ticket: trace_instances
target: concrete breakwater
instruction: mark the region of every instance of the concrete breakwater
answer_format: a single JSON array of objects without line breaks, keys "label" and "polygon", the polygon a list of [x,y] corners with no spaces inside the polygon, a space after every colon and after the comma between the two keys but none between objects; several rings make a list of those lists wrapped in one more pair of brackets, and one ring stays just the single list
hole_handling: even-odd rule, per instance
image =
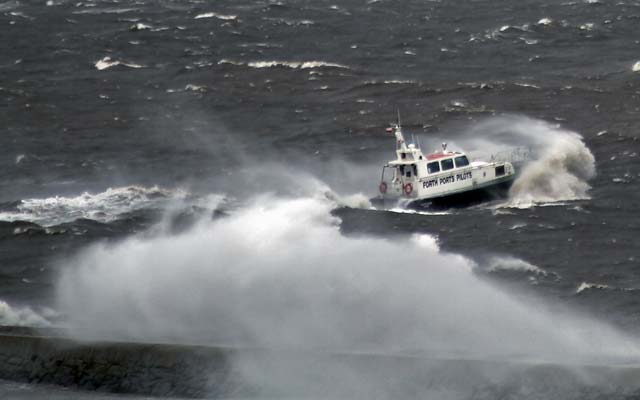
[{"label": "concrete breakwater", "polygon": [[243,386],[234,382],[228,361],[234,350],[210,347],[155,344],[108,342],[80,342],[59,336],[59,332],[11,328],[9,334],[6,327],[3,333],[0,329],[0,379],[32,383],[53,384],[78,389],[162,396],[199,397],[233,392]]},{"label": "concrete breakwater", "polygon": [[53,384],[75,389],[172,397],[284,397],[297,396],[355,398],[466,398],[483,399],[506,398],[554,398],[573,399],[596,398],[628,398],[640,396],[640,366],[624,364],[602,366],[456,359],[376,354],[333,353],[135,343],[105,342],[80,342],[63,337],[59,330],[37,331],[21,328],[0,328],[0,379],[34,383]]}]

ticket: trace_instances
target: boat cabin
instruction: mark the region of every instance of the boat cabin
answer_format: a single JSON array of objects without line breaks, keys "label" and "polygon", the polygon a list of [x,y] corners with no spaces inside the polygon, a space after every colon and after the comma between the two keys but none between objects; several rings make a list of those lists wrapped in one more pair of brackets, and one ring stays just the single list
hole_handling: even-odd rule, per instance
[{"label": "boat cabin", "polygon": [[442,144],[442,149],[425,156],[420,148],[414,144],[407,144],[404,139],[400,125],[394,125],[391,130],[396,135],[396,159],[387,163],[383,168],[381,181],[379,189],[383,196],[413,198],[429,198],[447,195],[494,183],[506,176],[511,176],[514,172],[510,163],[503,163],[471,162],[465,153],[454,151],[448,151],[446,142]]}]

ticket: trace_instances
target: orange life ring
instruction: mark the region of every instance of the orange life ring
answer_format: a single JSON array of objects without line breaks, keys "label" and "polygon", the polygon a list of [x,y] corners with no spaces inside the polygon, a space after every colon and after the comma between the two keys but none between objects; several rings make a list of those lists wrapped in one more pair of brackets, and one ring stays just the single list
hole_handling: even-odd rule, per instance
[{"label": "orange life ring", "polygon": [[383,181],[382,181],[379,186],[379,192],[383,194],[387,192],[387,184]]},{"label": "orange life ring", "polygon": [[403,188],[405,195],[407,195],[407,196],[411,194],[413,190],[412,184],[410,183],[406,183]]}]

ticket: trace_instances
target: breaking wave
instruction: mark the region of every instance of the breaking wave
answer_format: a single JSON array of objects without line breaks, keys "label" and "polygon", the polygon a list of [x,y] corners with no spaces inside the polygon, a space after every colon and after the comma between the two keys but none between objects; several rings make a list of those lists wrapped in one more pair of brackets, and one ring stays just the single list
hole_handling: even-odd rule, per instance
[{"label": "breaking wave", "polygon": [[[451,146],[465,150],[475,158],[488,159],[499,154],[503,156],[513,153],[516,161],[524,161],[515,151],[526,149],[527,161],[516,165],[516,170],[521,170],[510,191],[508,201],[500,206],[524,208],[540,204],[583,199],[588,199],[590,186],[587,182],[596,175],[594,156],[584,142],[582,136],[577,133],[543,121],[521,116],[500,116],[483,121],[464,132],[463,136],[451,141]],[[444,141],[450,141],[443,136]]]},{"label": "breaking wave", "polygon": [[0,326],[20,326],[43,327],[51,325],[49,321],[28,307],[13,307],[4,301],[0,300]]},{"label": "breaking wave", "polygon": [[105,57],[95,62],[96,69],[100,70],[104,70],[112,67],[121,65],[127,67],[137,69],[144,68],[144,66],[139,64],[117,60],[113,60],[110,56],[105,56]]},{"label": "breaking wave", "polygon": [[575,292],[576,294],[580,294],[586,290],[597,289],[609,289],[610,287],[609,285],[603,284],[584,282],[582,282],[577,288]]},{"label": "breaking wave", "polygon": [[68,316],[67,324],[92,338],[119,338],[311,349],[414,353],[460,357],[508,357],[515,354],[537,360],[596,360],[602,357],[637,357],[640,353],[636,342],[597,322],[558,312],[551,313],[532,301],[525,304],[476,276],[473,271],[474,263],[465,257],[440,251],[436,238],[429,235],[416,235],[392,240],[362,236],[345,236],[340,231],[340,220],[330,212],[337,205],[323,194],[313,197],[289,198],[260,197],[222,218],[204,220],[188,231],[174,235],[164,233],[153,236],[133,237],[114,245],[96,244],[67,262],[57,285],[57,310]]},{"label": "breaking wave", "polygon": [[121,214],[145,208],[161,207],[171,201],[186,198],[187,193],[180,190],[172,190],[155,187],[148,188],[139,186],[128,186],[116,188],[110,188],[103,192],[95,194],[85,192],[79,196],[71,197],[58,196],[40,199],[36,198],[20,200],[12,209],[0,211],[0,221],[28,221],[44,226],[50,226],[73,221],[80,218],[90,219],[102,222],[108,222],[118,218]]},{"label": "breaking wave", "polygon": [[488,266],[487,270],[490,272],[505,271],[515,271],[526,272],[546,276],[547,272],[543,269],[537,266],[517,258],[508,256],[493,256],[488,261]]},{"label": "breaking wave", "polygon": [[332,68],[349,69],[349,67],[341,64],[322,61],[280,61],[276,60],[266,61],[253,61],[245,63],[245,62],[223,59],[218,62],[218,64],[229,64],[239,66],[246,66],[259,69],[262,68],[272,68],[276,67],[296,69],[309,69],[326,67],[327,68]]},{"label": "breaking wave", "polygon": [[194,19],[214,18],[226,21],[230,21],[238,19],[236,15],[226,15],[213,12],[208,12],[206,13],[199,14],[194,17]]},{"label": "breaking wave", "polygon": [[516,125],[513,129],[526,129],[533,135],[538,136],[544,141],[538,152],[538,157],[526,165],[510,190],[510,205],[520,207],[540,203],[585,199],[589,198],[588,193],[590,187],[587,182],[596,175],[595,160],[591,152],[587,147],[579,134],[552,126],[539,120],[534,123],[523,126]]}]

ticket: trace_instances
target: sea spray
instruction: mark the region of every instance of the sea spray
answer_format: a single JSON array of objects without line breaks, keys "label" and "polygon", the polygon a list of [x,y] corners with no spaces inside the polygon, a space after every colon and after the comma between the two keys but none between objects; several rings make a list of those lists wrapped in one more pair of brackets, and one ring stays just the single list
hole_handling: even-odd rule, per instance
[{"label": "sea spray", "polygon": [[340,220],[330,213],[335,203],[321,196],[283,199],[262,196],[223,219],[204,220],[191,229],[178,235],[132,237],[114,245],[99,244],[87,249],[68,263],[57,285],[58,310],[68,316],[67,325],[90,337],[220,344],[341,351],[405,352],[444,356],[487,358],[518,356],[536,360],[577,361],[596,361],[604,357],[631,357],[640,355],[636,342],[595,321],[586,321],[570,315],[548,313],[538,304],[525,304],[473,275],[473,262],[461,256],[440,251],[435,238],[428,235],[416,235],[392,240],[379,238],[343,236],[339,228]]},{"label": "sea spray", "polygon": [[590,188],[588,181],[595,176],[595,159],[580,134],[542,120],[516,115],[507,115],[487,119],[458,132],[452,132],[450,137],[443,136],[439,137],[431,135],[423,140],[432,147],[442,141],[449,141],[451,149],[461,149],[469,153],[473,159],[488,161],[497,154],[508,154],[513,151],[524,151],[530,158],[524,163],[517,163],[518,176],[509,193],[508,201],[502,205],[518,207],[528,207],[536,204],[571,200],[586,199]]},{"label": "sea spray", "polygon": [[4,301],[0,300],[0,326],[21,326],[42,327],[49,326],[50,322],[42,315],[33,310],[32,308],[28,307],[13,306]]},{"label": "sea spray", "polygon": [[573,132],[558,129],[554,131],[555,134],[542,150],[538,158],[526,165],[510,190],[510,204],[517,206],[524,206],[536,203],[569,200],[587,199],[590,187],[587,181],[595,176],[595,159],[578,134]]}]

